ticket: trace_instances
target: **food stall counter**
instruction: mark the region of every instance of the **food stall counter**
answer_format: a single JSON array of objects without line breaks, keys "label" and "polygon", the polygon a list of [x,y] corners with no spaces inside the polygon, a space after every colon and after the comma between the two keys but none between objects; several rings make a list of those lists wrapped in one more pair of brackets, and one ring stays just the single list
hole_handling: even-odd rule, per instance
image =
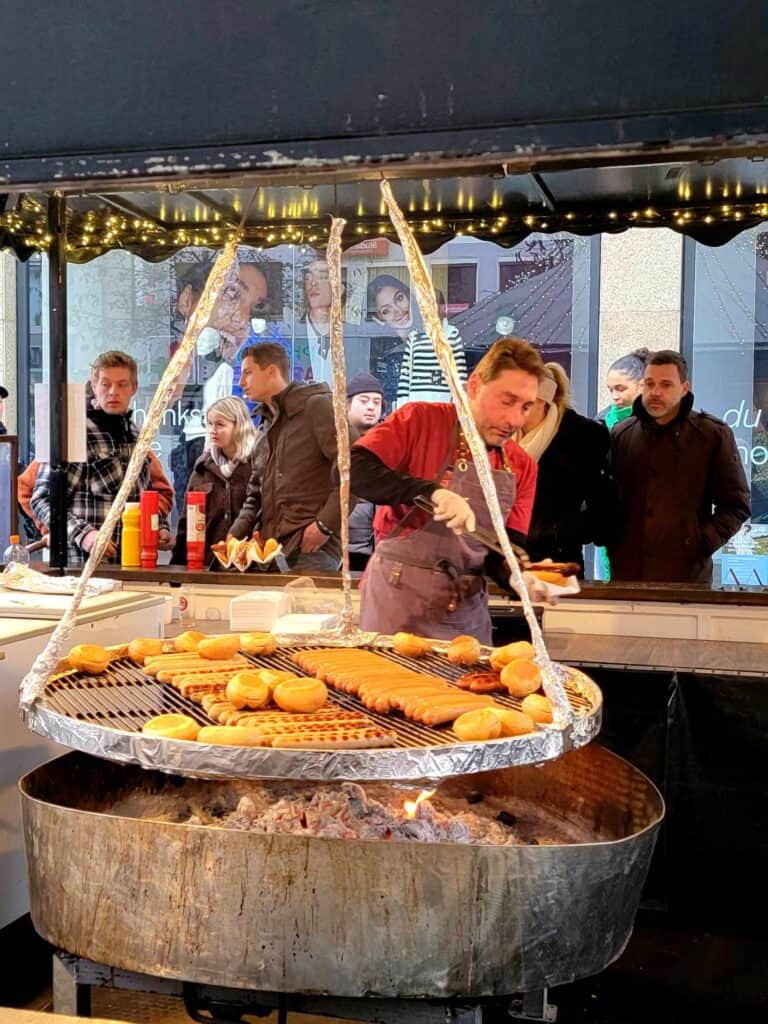
[{"label": "food stall counter", "polygon": [[[18,706],[19,685],[48,640],[70,598],[59,595],[26,594],[15,591],[16,598],[30,598],[34,608],[17,605],[14,615],[0,615],[0,656],[4,657],[0,671],[0,857],[4,866],[0,879],[0,929],[28,911],[27,883],[17,784],[20,776],[53,757],[65,752],[65,748],[31,733],[21,719]],[[69,644],[86,643],[115,644],[132,635],[162,636],[165,616],[165,599],[162,595],[137,594],[122,590],[84,599]]]}]

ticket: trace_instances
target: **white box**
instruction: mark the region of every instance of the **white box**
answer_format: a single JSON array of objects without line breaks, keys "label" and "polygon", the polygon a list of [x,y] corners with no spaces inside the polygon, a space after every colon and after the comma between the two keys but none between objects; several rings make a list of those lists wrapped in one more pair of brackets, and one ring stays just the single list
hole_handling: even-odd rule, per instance
[{"label": "white box", "polygon": [[181,585],[182,613],[184,621],[191,620],[228,623],[230,600],[244,593],[244,588],[227,587],[216,585],[205,585],[193,586]]},{"label": "white box", "polygon": [[338,616],[333,614],[287,614],[276,620],[271,631],[276,634],[312,634],[323,630],[332,628],[338,624]]},{"label": "white box", "polygon": [[247,593],[242,594],[230,600],[230,628],[233,632],[270,631],[278,618],[286,613],[287,607],[286,597],[283,590],[265,590],[255,588]]}]

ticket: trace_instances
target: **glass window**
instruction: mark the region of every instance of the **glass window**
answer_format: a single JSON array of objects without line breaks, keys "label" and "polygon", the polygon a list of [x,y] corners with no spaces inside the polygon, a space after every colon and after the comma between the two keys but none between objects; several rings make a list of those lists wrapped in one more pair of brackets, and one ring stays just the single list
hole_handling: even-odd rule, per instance
[{"label": "glass window", "polygon": [[445,315],[449,317],[465,311],[475,304],[477,295],[477,265],[473,263],[432,263],[430,267],[433,283],[435,287],[439,302],[444,305]]},{"label": "glass window", "polygon": [[729,585],[768,585],[768,233],[762,227],[744,233],[726,245],[714,248],[686,240],[686,283],[684,299],[685,348],[691,367],[696,406],[724,420],[732,428],[751,490],[752,519],[723,547],[715,559],[714,583]]},{"label": "glass window", "polygon": [[[164,417],[152,447],[180,507],[194,463],[205,447],[205,410],[218,397],[241,394],[239,383],[242,348],[260,341],[279,342],[288,352],[293,380],[331,382],[329,343],[330,289],[325,253],[307,245],[281,245],[264,250],[241,246],[237,273],[198,340],[197,349]],[[575,405],[586,412],[587,357],[591,335],[589,309],[591,240],[542,236],[510,250],[469,237],[458,237],[427,256],[445,323],[463,380],[498,336],[514,332],[539,344],[546,359],[557,359],[571,373]],[[138,364],[138,389],[132,406],[134,422],[140,428],[162,373],[179,344],[213,265],[214,251],[188,247],[164,262],[149,263],[124,251],[112,251],[88,263],[68,265],[69,380],[86,385],[94,358],[108,350],[125,350]],[[447,400],[451,398],[414,301],[401,247],[383,238],[365,240],[345,251],[342,270],[345,353],[348,379],[361,372],[374,374],[382,383],[386,413],[410,400]],[[47,276],[44,260],[29,266],[29,328],[22,343],[29,362],[29,409],[33,409],[32,384],[47,381]],[[30,430],[29,457],[34,453]]]}]

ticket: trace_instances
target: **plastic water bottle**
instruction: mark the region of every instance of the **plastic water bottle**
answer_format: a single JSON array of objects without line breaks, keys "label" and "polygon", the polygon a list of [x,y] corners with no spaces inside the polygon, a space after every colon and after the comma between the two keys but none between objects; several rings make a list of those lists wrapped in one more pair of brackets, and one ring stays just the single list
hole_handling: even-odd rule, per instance
[{"label": "plastic water bottle", "polygon": [[23,545],[20,544],[20,535],[10,535],[10,546],[4,551],[3,561],[6,566],[13,561],[18,564],[27,565],[31,562],[29,553]]}]

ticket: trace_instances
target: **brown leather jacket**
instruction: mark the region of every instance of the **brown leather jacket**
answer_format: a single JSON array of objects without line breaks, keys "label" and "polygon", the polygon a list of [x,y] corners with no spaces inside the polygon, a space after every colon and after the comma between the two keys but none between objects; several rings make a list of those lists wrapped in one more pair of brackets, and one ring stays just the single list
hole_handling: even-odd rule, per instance
[{"label": "brown leather jacket", "polygon": [[750,493],[732,431],[725,423],[705,412],[693,412],[693,394],[685,395],[677,419],[663,427],[658,427],[637,398],[632,416],[614,426],[611,436],[611,464],[621,506],[612,543],[608,545],[612,580],[711,582],[713,553],[735,534],[750,514]]},{"label": "brown leather jacket", "polygon": [[[341,548],[339,534],[341,522],[338,484],[335,480],[337,448],[331,392],[325,383],[292,383],[274,398],[276,413],[263,409],[264,420],[254,457],[257,468],[251,478],[245,503],[230,532],[237,538],[248,536],[257,525],[264,540],[273,537],[281,542],[285,556],[290,556],[299,550],[304,529],[313,522],[319,521],[333,533],[321,549],[333,557],[340,557]],[[356,434],[350,430],[351,440],[356,439]]]},{"label": "brown leather jacket", "polygon": [[[211,545],[225,538],[243,505],[253,468],[251,460],[238,464],[229,478],[224,476],[208,450],[203,452],[196,462],[188,483],[188,491],[203,491],[206,495],[206,506],[205,510],[206,524],[204,563],[208,565],[212,561]],[[178,526],[171,564],[183,564],[186,560],[186,540],[187,504],[185,498]]]}]

